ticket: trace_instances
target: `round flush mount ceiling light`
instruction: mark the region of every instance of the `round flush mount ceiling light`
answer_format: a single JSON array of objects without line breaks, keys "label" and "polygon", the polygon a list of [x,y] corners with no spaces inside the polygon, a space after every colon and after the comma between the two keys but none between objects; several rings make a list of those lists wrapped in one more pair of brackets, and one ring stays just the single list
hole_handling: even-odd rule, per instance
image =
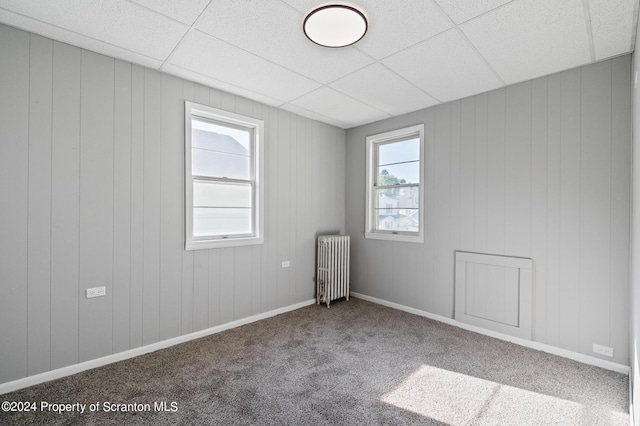
[{"label": "round flush mount ceiling light", "polygon": [[326,5],[318,8],[309,13],[306,17],[304,21],[303,27],[305,35],[313,42],[319,45],[333,48],[349,46],[360,40],[366,33],[368,24],[364,14],[358,10],[352,7],[344,5]]}]

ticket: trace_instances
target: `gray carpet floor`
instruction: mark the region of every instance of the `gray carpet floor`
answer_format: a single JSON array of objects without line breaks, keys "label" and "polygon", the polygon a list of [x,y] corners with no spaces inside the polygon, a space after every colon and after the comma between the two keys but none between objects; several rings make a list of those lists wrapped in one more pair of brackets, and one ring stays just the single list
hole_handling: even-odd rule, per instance
[{"label": "gray carpet floor", "polygon": [[[404,425],[419,424],[477,425],[628,425],[628,376],[498,340],[424,318],[352,298],[332,303],[331,308],[314,305],[149,354],[0,396],[0,401],[30,401],[38,403],[38,412],[0,413],[0,424],[221,424],[347,425],[366,424]],[[40,411],[42,402],[86,404],[85,413]],[[96,411],[90,412],[90,404],[101,403]]]}]

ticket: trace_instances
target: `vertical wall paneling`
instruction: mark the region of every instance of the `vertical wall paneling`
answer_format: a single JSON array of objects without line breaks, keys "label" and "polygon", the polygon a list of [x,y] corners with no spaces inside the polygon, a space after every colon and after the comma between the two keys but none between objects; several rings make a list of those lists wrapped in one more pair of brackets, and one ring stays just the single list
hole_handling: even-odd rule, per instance
[{"label": "vertical wall paneling", "polygon": [[291,264],[289,272],[290,280],[290,299],[291,303],[295,300],[297,300],[300,289],[304,283],[298,280],[297,272],[299,268],[299,260],[297,242],[299,237],[298,232],[298,199],[297,164],[298,135],[297,130],[299,123],[298,117],[292,115],[290,120],[289,133],[291,140],[289,154],[290,173],[292,185],[289,186],[291,218],[290,219],[290,225],[291,231],[289,245],[289,257]]},{"label": "vertical wall paneling", "polygon": [[344,139],[345,132],[340,129],[326,125],[323,125],[327,128],[330,129],[333,135],[332,138],[335,148],[336,164],[336,195],[337,193],[336,206],[335,227],[339,229],[342,234],[345,230],[345,212],[346,189],[344,184],[346,177],[346,161],[345,152],[346,154]]},{"label": "vertical wall paneling", "polygon": [[[220,249],[220,261],[219,265],[220,277],[220,297],[219,302],[220,322],[225,323],[234,320],[235,296],[234,284],[235,276],[235,254],[236,248],[228,248],[226,249]],[[216,273],[211,268],[210,269],[210,273]]]},{"label": "vertical wall paneling", "polygon": [[[291,293],[291,285],[290,268],[281,268],[281,262],[290,258],[291,210],[290,192],[284,183],[292,181],[289,166],[290,162],[290,145],[292,142],[289,135],[290,125],[290,113],[279,109],[278,114],[278,159],[279,163],[277,179],[278,184],[277,205],[277,249],[278,259],[276,284],[277,286],[277,293],[288,301]],[[329,173],[332,167],[325,171]],[[278,299],[277,303],[282,302]]]},{"label": "vertical wall paneling", "polygon": [[[540,336],[545,336],[548,344],[559,345],[559,325],[561,305],[560,300],[560,210],[561,184],[561,123],[562,119],[561,108],[561,85],[562,81],[560,73],[548,77],[547,98],[547,195],[546,203],[547,207],[546,225],[547,229],[547,243],[544,257],[537,255],[534,262],[545,261],[547,282],[546,289],[546,300],[542,301],[538,300],[543,305],[537,306],[536,312],[540,314],[544,311],[546,315],[546,329]],[[536,284],[534,280],[534,288]]]},{"label": "vertical wall paneling", "polygon": [[143,293],[144,281],[144,156],[144,128],[145,106],[144,94],[145,88],[145,70],[138,66],[133,65],[131,69],[131,83],[132,87],[131,98],[131,207],[130,215],[131,243],[131,274],[129,307],[130,305],[129,344],[130,348],[135,348],[143,345],[143,315],[144,297]]},{"label": "vertical wall paneling", "polygon": [[531,199],[537,201],[531,203],[531,257],[536,260],[533,266],[533,274],[535,285],[533,298],[534,310],[533,339],[546,340],[546,323],[547,277],[546,273],[547,261],[546,255],[547,243],[547,112],[547,77],[534,80],[532,84],[531,131]]},{"label": "vertical wall paneling", "polygon": [[474,180],[475,184],[474,199],[474,249],[478,252],[487,253],[487,223],[489,219],[489,215],[487,201],[488,195],[488,94],[487,93],[476,96],[475,113],[475,162],[474,167],[475,175]]},{"label": "vertical wall paneling", "polygon": [[[208,326],[211,327],[221,324],[220,314],[221,306],[220,298],[221,286],[220,282],[221,268],[221,249],[210,249],[208,252],[208,261],[207,265],[208,279],[207,289],[206,289],[208,296],[208,303],[201,303],[202,309],[209,309],[206,318],[208,322]],[[201,274],[204,278],[204,273]]]},{"label": "vertical wall paneling", "polygon": [[[454,264],[453,253],[449,232],[451,228],[451,163],[450,159],[452,146],[451,130],[452,118],[451,110],[452,104],[448,103],[435,108],[434,133],[434,194],[427,212],[432,212],[433,220],[437,225],[434,230],[435,260],[435,268],[434,297],[438,302],[439,314],[448,316],[452,313],[448,308],[453,302],[449,296],[447,283],[451,281]],[[421,264],[420,259],[415,259],[416,263]],[[416,277],[415,282],[419,282],[419,277]]]},{"label": "vertical wall paneling", "polygon": [[251,266],[253,262],[252,256],[253,252],[253,247],[249,246],[243,246],[235,249],[234,292],[234,319],[244,318],[250,315],[251,309],[251,281],[252,275]]},{"label": "vertical wall paneling", "polygon": [[[462,219],[461,214],[460,182],[461,174],[461,168],[459,159],[461,154],[461,101],[455,101],[451,103],[451,146],[450,161],[451,163],[449,175],[450,179],[450,208],[451,214],[450,243],[453,251],[457,250],[461,248],[461,239],[460,224]],[[451,271],[452,279],[447,283],[448,289],[448,303],[443,308],[450,318],[453,318],[454,312],[454,286],[452,285],[454,272],[452,267]],[[454,252],[449,253],[452,264],[454,263]]]},{"label": "vertical wall paneling", "polygon": [[[364,162],[350,163],[346,170],[346,179],[345,183],[346,193],[352,197],[346,197],[346,216],[352,219],[347,225],[346,232],[351,238],[351,247],[352,253],[357,252],[363,252],[367,246],[363,243],[364,223],[364,213],[360,207],[364,204],[365,190],[364,185],[365,171]],[[359,287],[359,281],[367,281],[367,270],[362,261],[363,256],[351,255],[351,265],[350,288],[354,291],[358,291]],[[346,145],[346,158],[354,158],[360,150],[364,150],[365,142],[365,138],[364,128],[357,128],[357,130],[347,130],[347,138],[353,142]],[[309,167],[310,161],[309,152],[312,147],[307,147],[307,167]],[[312,193],[311,188],[308,191],[309,203],[311,203]],[[309,136],[310,130],[308,125],[305,133]],[[312,264],[315,266],[315,259]],[[307,223],[307,227],[311,226]]]},{"label": "vertical wall paneling", "polygon": [[144,192],[143,199],[144,211],[143,234],[144,241],[143,258],[144,275],[143,284],[143,345],[159,341],[159,320],[160,274],[160,244],[162,236],[161,221],[161,138],[162,120],[161,115],[162,97],[161,74],[145,68],[144,115],[144,170],[143,183]]},{"label": "vertical wall paneling", "polygon": [[560,272],[559,298],[562,302],[558,324],[560,341],[570,350],[579,350],[580,310],[579,312],[581,274],[580,267],[580,213],[581,203],[580,160],[581,156],[580,147],[580,85],[580,68],[562,72],[561,99],[561,115],[560,190],[560,253],[559,258],[561,267]]},{"label": "vertical wall paneling", "polygon": [[[434,146],[430,151],[436,161],[426,163],[430,171],[425,198],[428,216],[435,222],[423,244],[398,243],[354,238],[354,286],[358,292],[441,315],[453,316],[454,289],[452,272],[441,257],[458,250],[531,258],[535,269],[533,284],[533,340],[593,356],[593,342],[614,348],[614,362],[628,363],[628,315],[627,296],[629,275],[630,141],[630,57],[625,56],[529,81],[347,131],[347,164],[364,165],[366,152],[362,147],[365,136],[401,127],[415,116],[435,129],[426,131]],[[472,312],[513,318],[514,312],[500,308],[514,296],[505,271],[475,265],[472,290],[481,298],[471,293]],[[360,233],[365,210],[362,192],[364,169],[354,174],[347,173],[347,230]],[[413,262],[423,266],[412,270]],[[354,176],[359,182],[348,182]]]},{"label": "vertical wall paneling", "polygon": [[[80,220],[79,319],[79,360],[85,361],[112,353],[113,225],[113,217],[114,93],[114,59],[83,50],[82,55],[81,90],[80,190]],[[106,296],[92,299],[86,298],[86,288],[106,286]]]},{"label": "vertical wall paneling", "polygon": [[506,163],[505,159],[506,129],[506,89],[499,89],[488,94],[488,112],[487,116],[488,124],[488,135],[487,182],[487,204],[488,208],[487,225],[487,253],[505,254],[505,183]]},{"label": "vertical wall paneling", "polygon": [[[460,191],[459,195],[460,199],[460,220],[459,224],[460,230],[460,244],[455,250],[476,251],[475,244],[475,229],[474,231],[476,210],[475,201],[475,190],[476,186],[475,177],[475,153],[476,149],[475,142],[475,103],[476,99],[472,97],[461,100],[460,105],[460,151],[459,164],[460,176],[459,180],[460,186]],[[472,291],[482,292],[486,292],[486,282],[475,282],[471,287]],[[469,300],[477,300],[472,294]]]},{"label": "vertical wall paneling", "polygon": [[161,117],[177,117],[173,120],[162,120],[160,146],[158,147],[161,153],[161,173],[160,180],[161,194],[160,217],[161,238],[160,245],[160,293],[159,297],[160,309],[160,341],[181,335],[181,299],[182,257],[184,237],[184,231],[181,226],[184,209],[184,143],[184,104],[182,83],[180,79],[167,75],[162,75],[162,106]]},{"label": "vertical wall paneling", "polygon": [[292,193],[298,197],[294,203],[295,215],[295,237],[294,241],[297,245],[293,250],[295,257],[294,269],[295,273],[293,281],[296,287],[296,292],[295,296],[296,300],[303,300],[314,297],[312,277],[314,268],[309,262],[309,251],[305,250],[305,246],[311,245],[312,248],[315,240],[305,233],[305,227],[309,219],[305,214],[305,210],[308,205],[306,186],[305,168],[306,152],[305,134],[306,130],[306,119],[296,116],[295,141],[296,150],[292,159],[295,165],[295,172],[294,185],[292,185]]},{"label": "vertical wall paneling", "polygon": [[[182,276],[181,280],[182,284],[181,294],[182,308],[182,317],[181,321],[183,334],[189,333],[193,331],[194,288],[194,251],[190,251],[182,250]],[[194,102],[194,93],[195,87],[194,83],[182,80],[183,100]],[[185,223],[185,216],[186,212],[182,208],[180,223],[181,225]],[[184,142],[184,135],[179,138],[181,149]],[[182,231],[181,238],[181,243],[184,244],[184,231]],[[182,149],[180,155],[184,158],[184,149]],[[181,168],[181,172],[184,173],[184,164]]]},{"label": "vertical wall paneling", "polygon": [[8,381],[23,377],[27,374],[27,308],[28,253],[29,135],[29,34],[2,26],[0,30],[0,67],[2,78],[0,82],[0,145],[0,197],[3,201],[2,216],[0,223],[0,268],[3,284],[0,288],[0,375],[0,381]]},{"label": "vertical wall paneling", "polygon": [[114,87],[115,91],[114,106],[114,185],[113,212],[114,216],[113,241],[113,285],[112,289],[113,311],[113,353],[129,349],[130,332],[131,258],[131,207],[132,183],[131,179],[132,147],[131,139],[132,135],[132,69],[131,64],[116,60],[115,64]]},{"label": "vertical wall paneling", "polygon": [[[262,311],[263,291],[264,282],[265,278],[263,256],[264,244],[259,246],[252,246],[252,252],[251,275],[251,314],[253,315]],[[264,107],[260,104],[256,102],[252,102],[252,111],[251,116],[264,121]],[[264,139],[262,140],[263,146],[262,155],[264,155]],[[261,209],[265,210],[265,205],[263,204]],[[264,186],[264,181],[262,183]]]},{"label": "vertical wall paneling", "polygon": [[270,125],[265,128],[265,153],[266,158],[265,175],[265,182],[266,190],[269,195],[265,201],[265,220],[266,224],[265,235],[265,245],[267,276],[266,296],[267,310],[273,309],[277,306],[278,282],[279,256],[277,243],[279,235],[278,233],[279,219],[278,215],[280,210],[278,203],[278,194],[280,190],[278,179],[278,170],[282,165],[279,160],[279,115],[277,109],[270,107],[267,113],[267,118]]},{"label": "vertical wall paneling", "polygon": [[51,349],[50,338],[51,274],[51,176],[52,66],[53,44],[51,40],[34,35],[30,36],[29,100],[28,181],[29,185],[28,194],[28,302],[28,374],[36,374],[50,370]]},{"label": "vertical wall paneling", "polygon": [[81,54],[80,50],[62,43],[54,42],[53,51],[52,147],[52,159],[51,264],[51,369],[61,368],[78,362],[79,306],[79,233],[80,175],[80,119],[81,115],[80,86]]},{"label": "vertical wall paneling", "polygon": [[460,117],[460,201],[460,245],[457,249],[469,251],[475,251],[474,231],[475,201],[475,110],[475,98],[472,97],[461,100]]},{"label": "vertical wall paneling", "polygon": [[631,108],[631,93],[629,89],[632,68],[630,55],[612,59],[612,104],[611,151],[611,177],[610,188],[611,215],[610,290],[609,298],[610,312],[610,334],[609,345],[624,355],[628,352],[629,338],[629,331],[628,327],[629,309],[630,258],[629,254],[630,238],[629,228],[631,207],[630,202],[631,184],[630,184],[632,148],[628,142],[631,138],[631,117],[628,112]]},{"label": "vertical wall paneling", "polygon": [[210,274],[209,263],[210,252],[215,250],[198,250],[194,252],[193,260],[194,264],[193,276],[194,274],[194,287],[193,298],[194,302],[193,317],[193,327],[194,331],[202,330],[209,326],[210,309],[218,316],[219,310],[219,306],[210,304],[211,297],[217,297],[217,295],[210,293],[209,284],[210,277],[214,274]]},{"label": "vertical wall paneling", "polygon": [[[426,262],[421,262],[419,268],[419,272],[426,277],[430,285],[423,292],[415,291],[424,301],[426,306],[430,307],[434,312],[437,311],[436,287],[434,282],[435,278],[434,258],[435,248],[434,236],[436,227],[435,216],[435,205],[427,201],[425,204],[425,210],[423,220],[425,243],[418,248]],[[424,195],[427,200],[431,200],[436,193],[435,161],[436,143],[434,138],[435,132],[435,113],[434,109],[429,109],[418,116],[424,121],[425,128],[424,135],[425,138],[423,158],[424,164]],[[410,245],[404,244],[400,244],[401,250],[406,252],[415,249]],[[418,124],[418,122],[411,122],[410,124]]]},{"label": "vertical wall paneling", "polygon": [[524,257],[530,252],[531,214],[531,92],[531,81],[507,87],[506,92],[505,152],[506,159],[505,170],[505,231],[506,241],[504,254]]},{"label": "vertical wall paneling", "polygon": [[609,340],[610,324],[610,316],[609,309],[599,309],[602,305],[609,306],[610,283],[611,219],[610,199],[611,183],[611,70],[611,61],[605,61],[581,69],[581,111],[580,202],[580,286],[587,291],[580,291],[580,320],[581,328],[580,339],[581,351],[591,351],[593,343]]}]

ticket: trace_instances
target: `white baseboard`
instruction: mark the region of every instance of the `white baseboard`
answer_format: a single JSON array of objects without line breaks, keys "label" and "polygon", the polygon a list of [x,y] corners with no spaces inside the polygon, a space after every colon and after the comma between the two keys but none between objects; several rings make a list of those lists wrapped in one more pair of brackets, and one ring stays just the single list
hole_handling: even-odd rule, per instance
[{"label": "white baseboard", "polygon": [[616,372],[628,375],[630,374],[630,367],[625,365],[601,359],[587,355],[538,342],[524,339],[485,329],[475,326],[459,322],[453,319],[395,303],[362,294],[355,292],[350,292],[350,296],[417,315],[429,318],[444,323],[474,332],[517,344],[523,346],[563,357],[587,364],[592,365]]},{"label": "white baseboard", "polygon": [[252,316],[195,332],[125,351],[80,363],[9,382],[0,384],[0,395],[38,384],[75,374],[84,371],[131,358],[166,348],[213,334],[271,317],[317,303],[315,299],[311,299],[306,301]]}]

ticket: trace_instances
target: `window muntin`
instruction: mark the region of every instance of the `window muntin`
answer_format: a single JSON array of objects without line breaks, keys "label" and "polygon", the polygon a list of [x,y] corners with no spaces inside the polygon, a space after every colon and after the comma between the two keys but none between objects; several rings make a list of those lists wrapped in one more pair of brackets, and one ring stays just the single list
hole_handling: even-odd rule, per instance
[{"label": "window muntin", "polygon": [[186,176],[186,249],[208,248],[262,243],[262,169],[260,144],[262,140],[262,121],[192,103],[185,102],[186,130],[185,168]]},{"label": "window muntin", "polygon": [[419,125],[367,137],[367,204],[365,237],[370,238],[423,242],[423,183],[423,156],[424,125]]}]

